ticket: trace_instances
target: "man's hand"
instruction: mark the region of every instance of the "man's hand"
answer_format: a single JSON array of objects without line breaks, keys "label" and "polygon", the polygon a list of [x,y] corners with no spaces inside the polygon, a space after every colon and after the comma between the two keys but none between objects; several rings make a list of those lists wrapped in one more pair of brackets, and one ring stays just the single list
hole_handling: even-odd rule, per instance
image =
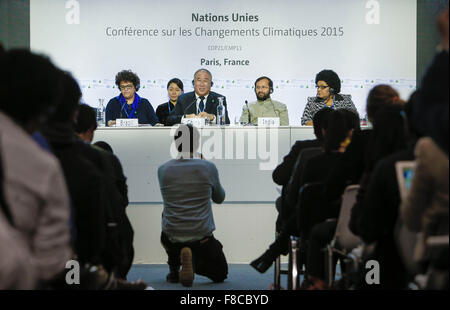
[{"label": "man's hand", "polygon": [[211,121],[215,120],[214,119],[214,115],[213,114],[209,114],[205,112],[202,112],[198,114],[198,117],[202,118],[206,118],[210,120]]},{"label": "man's hand", "polygon": [[112,126],[116,124],[116,121],[115,120],[112,120],[108,121],[107,125],[110,126]]},{"label": "man's hand", "polygon": [[310,120],[306,122],[305,126],[313,126],[313,122],[314,121]]},{"label": "man's hand", "polygon": [[189,114],[184,117],[186,118],[195,118],[198,116],[195,114]]}]

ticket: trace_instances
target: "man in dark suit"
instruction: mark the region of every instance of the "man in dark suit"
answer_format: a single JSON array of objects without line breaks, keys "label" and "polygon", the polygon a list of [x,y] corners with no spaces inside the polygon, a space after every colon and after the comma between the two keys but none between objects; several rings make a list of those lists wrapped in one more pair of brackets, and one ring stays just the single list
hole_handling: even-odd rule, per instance
[{"label": "man in dark suit", "polygon": [[193,85],[194,87],[194,92],[191,92],[181,95],[178,99],[176,106],[168,117],[166,122],[169,126],[180,123],[183,117],[188,118],[194,118],[196,117],[205,118],[214,123],[217,117],[217,107],[220,103],[218,98],[222,97],[225,110],[225,123],[230,125],[230,119],[229,121],[227,106],[225,97],[221,95],[211,91],[211,87],[213,86],[212,75],[207,69],[199,69],[194,75]]}]

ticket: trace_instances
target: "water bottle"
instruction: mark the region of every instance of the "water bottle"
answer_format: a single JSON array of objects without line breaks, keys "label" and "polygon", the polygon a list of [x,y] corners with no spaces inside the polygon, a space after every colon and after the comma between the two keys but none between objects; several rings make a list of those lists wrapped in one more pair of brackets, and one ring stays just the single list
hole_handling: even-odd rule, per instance
[{"label": "water bottle", "polygon": [[224,98],[222,97],[220,97],[218,98],[219,102],[217,109],[217,124],[220,125],[225,125],[225,108],[223,104]]},{"label": "water bottle", "polygon": [[97,109],[97,122],[98,126],[105,126],[105,108],[103,103],[104,101],[104,99],[98,99],[99,101],[99,105]]}]

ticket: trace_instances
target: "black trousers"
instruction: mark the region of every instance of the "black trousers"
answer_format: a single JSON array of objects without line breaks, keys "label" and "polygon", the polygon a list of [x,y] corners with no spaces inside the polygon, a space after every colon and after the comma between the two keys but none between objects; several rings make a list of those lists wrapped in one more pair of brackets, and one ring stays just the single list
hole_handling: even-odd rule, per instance
[{"label": "black trousers", "polygon": [[205,276],[215,282],[223,282],[227,277],[228,271],[228,267],[226,259],[222,249],[224,249],[222,245],[214,236],[206,237],[200,241],[190,242],[171,242],[166,234],[162,231],[161,236],[161,243],[165,249],[168,256],[168,264],[171,270],[178,270],[181,264],[180,257],[181,248],[188,247],[191,249],[193,256],[193,268],[195,273],[199,275]]},{"label": "black trousers", "polygon": [[[308,251],[307,254],[307,261],[306,270],[307,274],[321,279],[325,280],[325,253],[322,249],[333,239],[336,229],[337,221],[327,221],[315,225],[311,231]],[[333,264],[335,267],[336,257]]]}]

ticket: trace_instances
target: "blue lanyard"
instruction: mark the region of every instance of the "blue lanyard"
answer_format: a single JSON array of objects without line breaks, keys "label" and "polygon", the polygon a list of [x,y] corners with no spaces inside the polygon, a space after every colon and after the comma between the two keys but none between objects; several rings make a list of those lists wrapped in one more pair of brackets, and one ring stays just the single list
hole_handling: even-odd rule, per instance
[{"label": "blue lanyard", "polygon": [[[329,108],[334,109],[335,103],[335,98],[334,96],[332,106]],[[324,103],[326,109],[328,107],[326,103]]]},{"label": "blue lanyard", "polygon": [[167,102],[168,106],[168,111],[170,115],[171,112],[171,101],[169,100],[168,104]]}]

